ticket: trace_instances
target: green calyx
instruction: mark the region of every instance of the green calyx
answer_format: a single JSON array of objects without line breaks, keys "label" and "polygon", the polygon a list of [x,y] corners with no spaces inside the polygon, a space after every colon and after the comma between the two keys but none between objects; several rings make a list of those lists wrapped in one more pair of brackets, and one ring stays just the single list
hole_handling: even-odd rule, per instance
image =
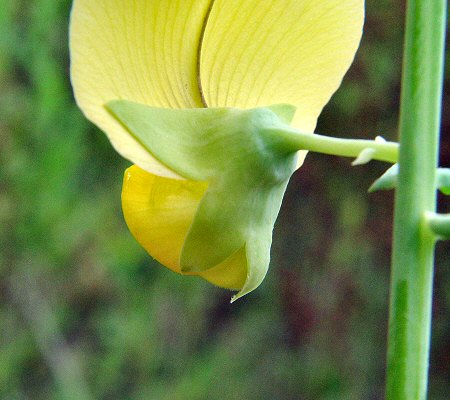
[{"label": "green calyx", "polygon": [[247,280],[234,300],[255,289],[262,281],[268,269],[273,229],[289,179],[296,168],[297,160],[296,150],[287,142],[272,132],[286,128],[295,114],[295,108],[287,104],[247,110],[228,108],[180,109],[164,109],[151,107],[123,100],[108,102],[106,109],[160,162],[184,178],[191,180],[208,182],[208,188],[199,206],[184,243],[181,255],[180,264],[184,272],[200,272],[214,267],[244,247],[247,259]]}]

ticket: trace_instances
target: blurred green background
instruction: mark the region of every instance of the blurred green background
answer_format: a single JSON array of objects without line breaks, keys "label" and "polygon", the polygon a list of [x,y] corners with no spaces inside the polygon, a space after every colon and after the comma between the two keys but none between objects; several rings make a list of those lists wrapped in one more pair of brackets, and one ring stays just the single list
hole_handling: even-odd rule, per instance
[{"label": "blurred green background", "polygon": [[[230,306],[230,293],[193,278],[182,278],[157,265],[134,241],[124,223],[120,207],[121,176],[128,163],[115,153],[103,134],[82,117],[73,100],[68,75],[67,31],[70,0],[0,0],[0,399],[133,399],[168,400],[249,399],[324,400],[383,399],[392,209],[393,193],[368,194],[366,190],[387,166],[376,162],[364,167],[351,167],[349,160],[309,154],[304,166],[291,181],[274,234],[271,269],[260,289]],[[355,61],[341,88],[322,114],[317,132],[365,138],[379,134],[396,141],[400,80],[404,2],[368,0],[365,35]],[[448,400],[450,376],[449,285],[450,245],[438,245],[435,282],[430,387],[430,400]],[[441,166],[450,166],[450,85],[446,81]],[[450,212],[449,200],[439,197],[441,211]]]}]

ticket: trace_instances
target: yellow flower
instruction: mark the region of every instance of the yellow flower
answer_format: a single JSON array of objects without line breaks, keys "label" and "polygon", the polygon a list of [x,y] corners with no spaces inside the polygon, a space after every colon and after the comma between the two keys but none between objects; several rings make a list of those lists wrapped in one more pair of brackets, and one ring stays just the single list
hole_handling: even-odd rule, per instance
[{"label": "yellow flower", "polygon": [[[281,103],[291,104],[297,108],[291,124],[304,132],[313,132],[320,112],[339,85],[352,61],[361,37],[364,14],[364,0],[78,0],[74,0],[70,26],[71,78],[77,103],[88,118],[104,131],[117,151],[135,164],[125,172],[122,201],[125,218],[130,230],[143,247],[155,258],[173,271],[181,273],[180,257],[184,243],[208,184],[184,179],[172,169],[158,161],[104,106],[112,100],[128,100],[148,106],[175,109],[232,107],[246,109]],[[239,296],[247,293],[259,285],[267,272],[268,256],[261,256],[261,268],[249,268],[249,251],[243,246],[216,265],[203,271],[187,272],[201,277],[221,287],[240,290]],[[304,151],[299,158],[299,166],[306,155]]]}]

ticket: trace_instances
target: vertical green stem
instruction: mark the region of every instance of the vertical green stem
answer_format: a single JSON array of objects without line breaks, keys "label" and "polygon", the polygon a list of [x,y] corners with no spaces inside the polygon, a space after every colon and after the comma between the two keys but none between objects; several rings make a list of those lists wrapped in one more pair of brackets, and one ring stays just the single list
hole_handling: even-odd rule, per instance
[{"label": "vertical green stem", "polygon": [[438,154],[442,88],[446,10],[446,0],[409,0],[407,5],[406,34],[404,56],[400,128],[399,180],[395,204],[394,233],[391,285],[386,400],[426,400],[431,323],[432,289],[435,238],[423,224],[425,211],[436,211],[436,171]]}]

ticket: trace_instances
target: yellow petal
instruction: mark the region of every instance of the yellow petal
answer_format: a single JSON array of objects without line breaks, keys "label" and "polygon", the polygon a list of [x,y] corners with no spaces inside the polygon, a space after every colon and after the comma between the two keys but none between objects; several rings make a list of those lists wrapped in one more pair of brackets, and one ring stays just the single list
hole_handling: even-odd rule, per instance
[{"label": "yellow petal", "polygon": [[216,0],[210,14],[206,27],[201,51],[200,78],[204,96],[209,107],[219,107],[228,106],[246,108],[282,103],[292,104],[298,108],[292,125],[306,132],[313,132],[320,112],[340,84],[353,59],[361,37],[364,14],[364,0]]},{"label": "yellow petal", "polygon": [[[122,205],[125,219],[131,232],[136,239],[147,252],[162,264],[177,273],[181,273],[179,260],[183,244],[201,199],[207,187],[206,183],[172,179],[158,176],[147,172],[136,166],[131,166],[125,173],[122,195]],[[242,249],[214,268],[197,274],[217,286],[233,289],[240,289],[245,282],[247,269],[245,251]]]},{"label": "yellow petal", "polygon": [[77,103],[88,118],[101,128],[107,135],[118,152],[143,168],[161,175],[172,176],[176,175],[156,161],[129,134],[103,107],[106,102],[116,99],[125,99],[152,106],[177,108],[194,107],[203,107],[198,84],[198,59],[199,43],[203,25],[211,0],[140,0],[136,1],[116,0],[74,0],[71,16],[70,35],[71,63],[71,78]]},{"label": "yellow petal", "polygon": [[220,264],[208,270],[207,270],[197,274],[211,283],[224,288],[236,290],[240,290],[245,284],[247,277],[247,261],[245,247],[244,247]]}]

